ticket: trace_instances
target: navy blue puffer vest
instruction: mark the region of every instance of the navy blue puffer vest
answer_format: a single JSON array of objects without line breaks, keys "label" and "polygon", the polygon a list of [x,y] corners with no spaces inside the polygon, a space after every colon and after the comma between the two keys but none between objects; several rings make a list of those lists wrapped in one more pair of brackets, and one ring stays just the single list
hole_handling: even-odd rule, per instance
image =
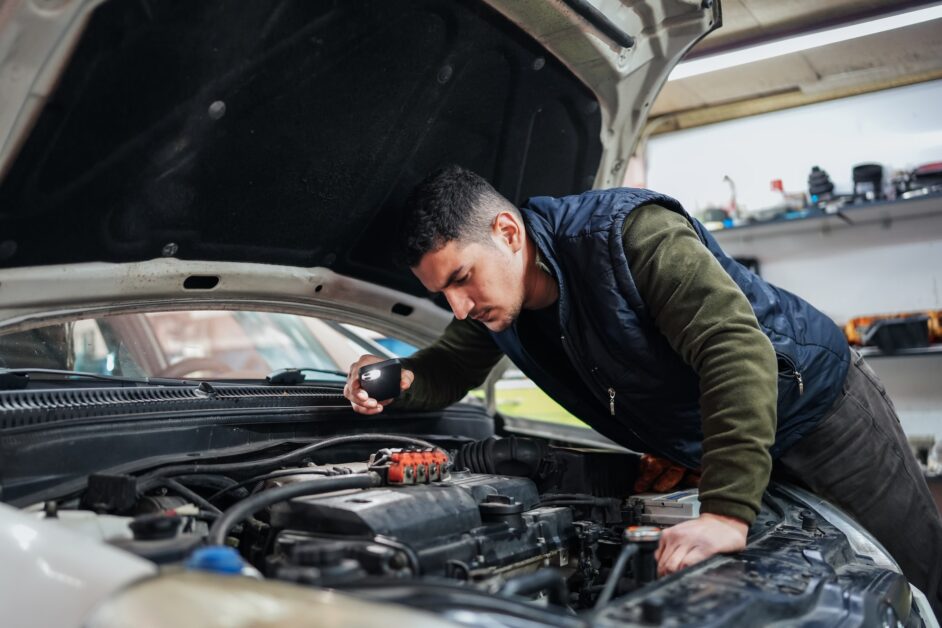
[{"label": "navy blue puffer vest", "polygon": [[641,205],[656,204],[684,215],[691,222],[703,243],[749,299],[762,331],[770,338],[778,358],[778,416],[776,440],[770,454],[776,458],[815,425],[839,394],[849,366],[849,348],[840,329],[829,318],[798,297],[768,283],[725,254],[708,231],[671,198],[647,190],[626,188],[594,191],[562,198],[534,197],[521,210],[527,230],[559,284],[560,335],[568,357],[586,386],[575,386],[552,375],[552,370],[532,359],[521,342],[515,324],[503,332],[492,334],[498,346],[522,371],[564,407],[604,435],[634,450],[653,453],[692,468],[700,465],[702,435],[698,375],[676,354],[655,326],[639,294],[630,271],[622,237],[625,218]]}]

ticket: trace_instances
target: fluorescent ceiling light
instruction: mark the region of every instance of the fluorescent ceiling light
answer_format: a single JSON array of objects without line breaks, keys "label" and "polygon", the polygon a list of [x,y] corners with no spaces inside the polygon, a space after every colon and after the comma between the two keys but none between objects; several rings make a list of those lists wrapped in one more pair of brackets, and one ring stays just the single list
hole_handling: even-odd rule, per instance
[{"label": "fluorescent ceiling light", "polygon": [[676,80],[781,56],[892,30],[942,18],[942,2],[931,6],[882,17],[871,20],[800,35],[679,63],[670,74],[668,80]]}]

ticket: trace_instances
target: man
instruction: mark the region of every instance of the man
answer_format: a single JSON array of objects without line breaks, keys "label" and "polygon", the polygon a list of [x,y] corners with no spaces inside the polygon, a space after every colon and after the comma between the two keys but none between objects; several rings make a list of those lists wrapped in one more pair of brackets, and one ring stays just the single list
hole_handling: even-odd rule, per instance
[{"label": "man", "polygon": [[[519,210],[478,175],[453,165],[431,175],[416,188],[407,204],[402,230],[405,260],[429,292],[443,293],[456,317],[436,343],[405,361],[399,406],[440,409],[481,383],[503,354],[570,412],[619,444],[701,470],[701,517],[664,530],[657,555],[659,573],[668,574],[718,553],[742,550],[775,461],[784,473],[849,511],[886,546],[911,581],[927,594],[939,614],[942,523],[882,385],[830,319],[796,296],[772,286],[724,254],[710,234],[673,199],[646,190],[624,189],[592,191],[564,198],[535,197]],[[345,393],[357,413],[378,414],[389,401],[370,399],[357,383],[357,369],[380,358],[364,355],[351,368]]]}]

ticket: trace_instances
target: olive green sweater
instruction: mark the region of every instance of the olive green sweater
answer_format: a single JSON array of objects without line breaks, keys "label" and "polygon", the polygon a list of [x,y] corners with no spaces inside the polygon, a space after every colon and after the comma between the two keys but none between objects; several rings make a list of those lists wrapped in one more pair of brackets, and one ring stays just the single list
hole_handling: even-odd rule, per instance
[{"label": "olive green sweater", "polygon": [[[700,380],[700,403],[704,437],[700,491],[701,511],[735,517],[750,523],[755,519],[772,467],[768,449],[774,441],[776,422],[777,370],[775,354],[769,339],[762,333],[747,298],[702,243],[685,217],[653,204],[633,211],[626,221],[623,236],[629,267],[638,289],[656,325],[682,359],[698,373]],[[484,326],[474,321],[453,319],[437,342],[404,361],[416,374],[414,385],[396,404],[412,408],[442,408],[460,399],[467,391],[481,384],[502,355]]]}]

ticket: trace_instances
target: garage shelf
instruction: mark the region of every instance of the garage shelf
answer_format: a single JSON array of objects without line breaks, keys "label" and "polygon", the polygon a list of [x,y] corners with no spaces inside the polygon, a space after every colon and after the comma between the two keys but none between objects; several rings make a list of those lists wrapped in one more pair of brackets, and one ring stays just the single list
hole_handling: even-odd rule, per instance
[{"label": "garage shelf", "polygon": [[890,353],[885,353],[875,347],[866,347],[858,348],[859,353],[866,358],[897,357],[922,356],[942,355],[942,344],[936,344],[928,347],[905,349]]},{"label": "garage shelf", "polygon": [[934,214],[942,213],[942,193],[935,193],[924,196],[908,199],[889,201],[881,201],[863,204],[845,206],[839,212],[830,214],[821,212],[794,219],[780,219],[768,222],[750,224],[712,231],[713,236],[721,242],[733,239],[749,240],[769,236],[779,237],[785,235],[850,228],[856,225],[879,223],[903,219],[916,218]]}]

